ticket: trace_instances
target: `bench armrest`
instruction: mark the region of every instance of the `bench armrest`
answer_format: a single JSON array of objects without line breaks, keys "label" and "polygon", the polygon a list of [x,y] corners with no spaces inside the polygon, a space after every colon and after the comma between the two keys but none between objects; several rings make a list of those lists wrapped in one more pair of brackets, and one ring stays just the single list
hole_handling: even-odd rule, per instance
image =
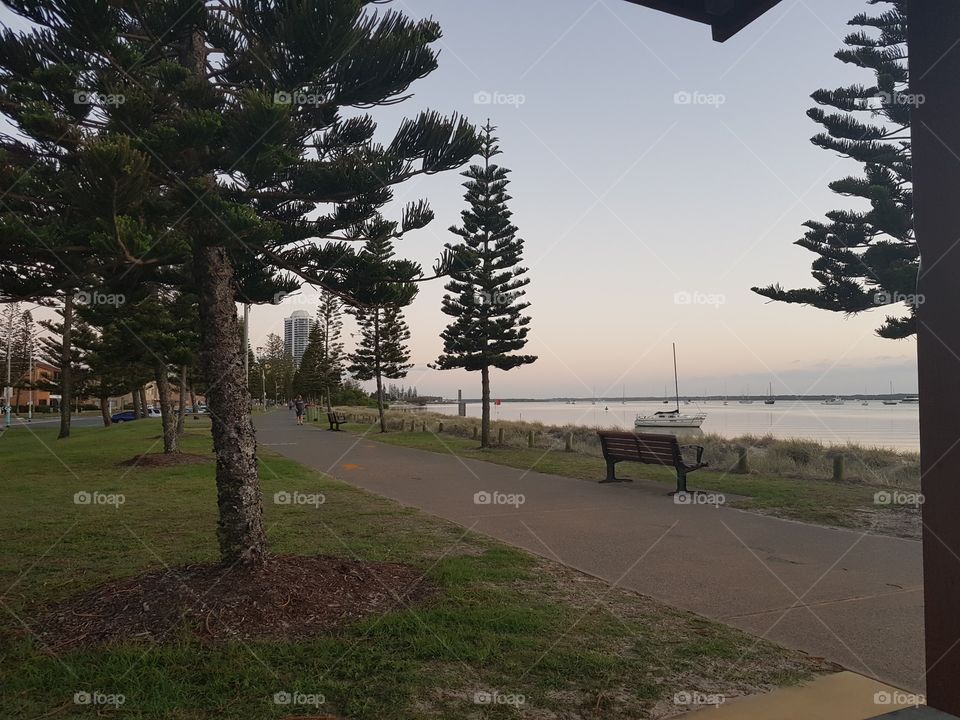
[{"label": "bench armrest", "polygon": [[679,446],[681,454],[682,459],[684,449],[696,449],[696,461],[695,461],[697,465],[701,464],[704,448],[703,446],[689,444]]}]

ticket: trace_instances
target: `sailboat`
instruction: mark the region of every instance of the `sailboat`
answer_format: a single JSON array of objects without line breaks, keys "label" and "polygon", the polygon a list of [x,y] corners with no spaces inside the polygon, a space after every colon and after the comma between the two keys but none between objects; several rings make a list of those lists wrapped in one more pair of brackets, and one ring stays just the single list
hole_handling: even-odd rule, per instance
[{"label": "sailboat", "polygon": [[893,399],[893,394],[894,390],[893,386],[893,382],[891,380],[890,385],[890,399],[885,399],[881,402],[885,405],[892,406],[898,404],[897,400]]},{"label": "sailboat", "polygon": [[[747,396],[742,394],[740,400],[739,399],[739,404],[753,404],[753,400],[748,398]],[[747,390],[747,394],[749,394],[750,389],[748,385]]]},{"label": "sailboat", "polygon": [[705,414],[688,415],[680,413],[679,389],[676,358],[675,342],[673,348],[673,355],[675,382],[675,398],[676,406],[674,410],[657,412],[652,415],[638,415],[635,420],[635,427],[639,429],[652,427],[683,428],[694,429],[700,427],[706,418]]},{"label": "sailboat", "polygon": [[773,405],[776,401],[773,395],[772,390],[772,382],[770,382],[768,390],[768,397],[764,400],[764,404],[769,405]]}]

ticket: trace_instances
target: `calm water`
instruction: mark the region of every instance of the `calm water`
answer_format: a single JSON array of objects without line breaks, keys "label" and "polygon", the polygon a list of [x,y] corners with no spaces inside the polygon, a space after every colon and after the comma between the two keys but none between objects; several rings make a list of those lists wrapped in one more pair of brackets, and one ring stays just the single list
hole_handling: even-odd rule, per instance
[{"label": "calm water", "polygon": [[[779,401],[773,406],[764,405],[761,400],[745,406],[732,399],[726,407],[719,401],[695,404],[681,404],[681,412],[707,414],[701,431],[728,437],[769,434],[779,438],[800,438],[835,444],[849,442],[907,450],[919,450],[918,405],[885,406],[878,399],[863,407],[858,401],[849,401],[843,406],[826,406],[817,401]],[[595,427],[632,429],[637,413],[647,414],[672,407],[655,401],[599,402],[593,406],[588,400],[572,405],[560,402],[505,402],[491,409],[493,419],[536,421],[553,425],[573,424]],[[431,410],[453,415],[457,413],[456,404],[429,406]],[[467,416],[480,417],[480,403],[471,403],[467,405]]]}]

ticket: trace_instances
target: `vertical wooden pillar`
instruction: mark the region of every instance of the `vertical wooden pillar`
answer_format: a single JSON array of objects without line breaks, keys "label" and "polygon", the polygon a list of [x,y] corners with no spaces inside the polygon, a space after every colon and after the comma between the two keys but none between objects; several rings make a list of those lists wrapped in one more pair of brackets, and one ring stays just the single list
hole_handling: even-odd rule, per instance
[{"label": "vertical wooden pillar", "polygon": [[930,707],[960,716],[960,522],[960,423],[956,420],[960,401],[960,198],[960,34],[960,3],[955,0],[912,0],[909,5],[909,55],[911,92],[918,100],[912,119],[915,225],[922,258],[918,289],[924,300],[919,309],[918,351],[923,507],[923,544],[927,697]]}]

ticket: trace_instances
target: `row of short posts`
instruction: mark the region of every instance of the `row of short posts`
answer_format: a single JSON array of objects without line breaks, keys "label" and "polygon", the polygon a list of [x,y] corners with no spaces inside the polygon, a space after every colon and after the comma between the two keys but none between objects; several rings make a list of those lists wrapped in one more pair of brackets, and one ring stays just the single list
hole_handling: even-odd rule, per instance
[{"label": "row of short posts", "polygon": [[[534,430],[529,430],[527,434],[527,447],[531,449],[535,447],[536,436]],[[499,445],[503,445],[505,440],[505,429],[501,427],[497,429],[497,441]],[[478,425],[472,425],[472,438],[475,440],[479,439],[479,433],[480,429]],[[567,435],[566,442],[566,448],[569,452],[572,448],[572,435]],[[409,430],[413,433],[416,429],[417,420],[411,420],[409,426]],[[440,420],[437,425],[437,433],[444,433],[444,423]],[[422,432],[429,432],[427,422],[421,422],[421,428]],[[400,429],[405,431],[406,427],[405,421],[401,421]]]},{"label": "row of short posts", "polygon": [[[837,453],[832,456],[832,481],[841,482],[845,480],[845,456],[841,453]],[[738,455],[737,464],[732,471],[737,474],[749,474],[748,448],[743,446],[737,447]]]},{"label": "row of short posts", "polygon": [[[733,472],[737,474],[750,474],[748,448],[740,445],[737,449],[738,457]],[[832,480],[842,482],[845,478],[845,457],[841,452],[832,456],[833,465]],[[347,421],[374,425],[379,419],[375,416],[346,414]],[[308,421],[318,422],[321,417],[321,407],[315,406],[308,409]],[[573,434],[568,432],[564,436],[564,452],[573,452]],[[527,432],[527,448],[535,448],[535,433],[532,429]],[[498,431],[497,440],[499,445],[504,445],[504,428],[500,427]],[[479,439],[479,425],[472,425],[472,436],[474,440]],[[411,418],[408,429],[412,432],[416,431],[417,420]],[[439,421],[437,427],[437,433],[444,433],[444,421]],[[406,430],[406,421],[401,419],[398,426],[401,431]],[[428,425],[425,421],[421,423],[421,432],[428,432]]]}]

